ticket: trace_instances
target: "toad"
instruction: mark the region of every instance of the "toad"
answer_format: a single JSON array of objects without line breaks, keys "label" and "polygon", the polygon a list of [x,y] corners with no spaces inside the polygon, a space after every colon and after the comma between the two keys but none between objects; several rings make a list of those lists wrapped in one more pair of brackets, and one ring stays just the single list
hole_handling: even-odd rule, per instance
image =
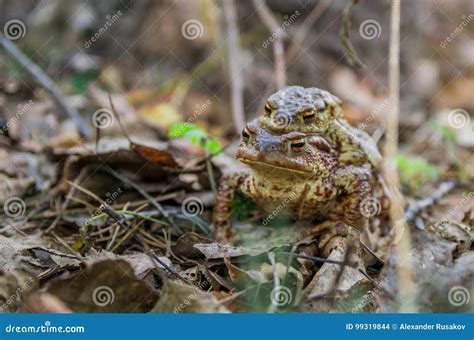
[{"label": "toad", "polygon": [[344,117],[340,106],[341,100],[327,91],[315,87],[309,88],[298,86],[287,86],[271,95],[266,103],[263,116],[258,119],[259,124],[275,132],[287,132],[298,131],[307,134],[315,134],[327,140],[337,151],[340,162],[353,165],[361,165],[368,162],[376,169],[380,168],[381,156],[376,145],[367,133],[351,126]]},{"label": "toad", "polygon": [[233,233],[231,226],[231,203],[238,192],[251,199],[261,208],[268,213],[284,209],[288,216],[296,220],[323,221],[329,218],[360,230],[366,227],[370,218],[361,207],[363,202],[374,195],[375,182],[369,165],[365,166],[344,165],[339,162],[337,153],[325,139],[313,134],[307,134],[301,131],[275,132],[254,121],[248,124],[242,132],[242,139],[236,155],[237,159],[248,166],[249,171],[225,175],[221,179],[214,211],[214,226],[217,240],[232,241]]}]

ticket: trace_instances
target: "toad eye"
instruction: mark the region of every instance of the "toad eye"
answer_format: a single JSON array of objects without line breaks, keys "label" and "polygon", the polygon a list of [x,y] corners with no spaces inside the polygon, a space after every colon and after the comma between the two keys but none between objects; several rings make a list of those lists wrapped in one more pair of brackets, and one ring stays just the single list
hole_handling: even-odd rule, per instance
[{"label": "toad eye", "polygon": [[266,103],[264,109],[264,115],[268,117],[269,116],[270,116],[274,109],[269,103]]},{"label": "toad eye", "polygon": [[250,141],[251,142],[255,134],[249,127],[245,127],[242,132],[242,140],[247,143],[248,142]]},{"label": "toad eye", "polygon": [[305,149],[306,141],[304,138],[299,138],[290,141],[290,147],[293,152],[300,152],[304,150]]},{"label": "toad eye", "polygon": [[305,122],[309,122],[313,120],[314,119],[316,115],[316,111],[313,109],[308,110],[304,111],[302,115]]}]

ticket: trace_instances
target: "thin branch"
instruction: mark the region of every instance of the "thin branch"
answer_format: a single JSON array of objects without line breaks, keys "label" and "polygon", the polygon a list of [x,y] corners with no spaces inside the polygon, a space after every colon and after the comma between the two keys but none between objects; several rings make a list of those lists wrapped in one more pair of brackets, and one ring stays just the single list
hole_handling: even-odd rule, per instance
[{"label": "thin branch", "polygon": [[130,186],[146,199],[151,205],[159,211],[161,215],[167,222],[168,226],[173,227],[179,234],[183,234],[181,230],[173,221],[165,209],[150,195],[142,188],[137,184],[123,176],[114,170],[109,166],[104,171],[106,171],[119,180],[124,184]]},{"label": "thin branch", "polygon": [[448,193],[456,186],[456,181],[448,181],[440,184],[438,188],[428,197],[424,199],[417,201],[410,205],[406,211],[405,216],[408,221],[412,221],[417,215],[420,211],[429,207],[433,205],[437,202]]},{"label": "thin branch", "polygon": [[356,66],[357,68],[362,69],[366,67],[366,66],[361,60],[358,56],[350,39],[351,23],[351,15],[352,7],[356,4],[358,0],[351,0],[350,5],[345,8],[343,12],[342,20],[342,24],[340,32],[340,36],[341,44],[343,48],[345,57],[350,65]]},{"label": "thin branch", "polygon": [[407,226],[404,208],[404,199],[400,191],[400,181],[398,171],[395,160],[398,147],[398,141],[400,74],[400,0],[392,0],[391,13],[391,33],[389,55],[389,96],[390,108],[387,116],[386,129],[386,138],[384,148],[384,154],[385,158],[384,169],[386,177],[390,179],[387,183],[390,193],[392,197],[390,211],[391,222],[394,230],[394,248],[398,261],[397,269],[398,285],[398,297],[400,304],[400,312],[417,312],[416,301],[417,288],[410,255],[411,245],[410,232]]},{"label": "thin branch", "polygon": [[278,89],[282,88],[286,83],[286,66],[284,44],[284,40],[288,37],[285,31],[283,31],[271,12],[269,8],[266,4],[264,0],[253,0],[254,6],[260,18],[269,31],[275,35],[275,39],[273,43],[273,51],[275,63],[275,74],[276,84]]},{"label": "thin branch", "polygon": [[75,109],[69,105],[68,101],[51,79],[43,72],[39,66],[34,63],[13,43],[2,34],[0,34],[0,44],[9,56],[18,62],[34,79],[39,85],[47,90],[54,99],[56,103],[65,115],[66,115],[77,125],[80,132],[85,138],[90,139],[92,136],[92,131],[85,121]]},{"label": "thin branch", "polygon": [[242,71],[240,65],[240,52],[239,31],[237,23],[237,15],[234,0],[223,0],[223,8],[224,14],[227,24],[227,54],[229,65],[229,74],[231,90],[231,98],[232,112],[235,130],[239,135],[245,125],[244,108],[244,102],[243,91],[244,87],[242,75]]}]

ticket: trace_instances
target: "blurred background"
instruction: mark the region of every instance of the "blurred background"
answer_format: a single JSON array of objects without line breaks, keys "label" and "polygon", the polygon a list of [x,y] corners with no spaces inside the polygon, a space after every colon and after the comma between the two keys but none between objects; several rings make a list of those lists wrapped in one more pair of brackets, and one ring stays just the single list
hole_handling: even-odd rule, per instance
[{"label": "blurred background", "polygon": [[[168,252],[168,240],[162,234],[157,221],[145,220],[144,243],[137,242],[124,230],[114,229],[104,221],[91,230],[80,229],[92,219],[97,202],[76,187],[80,185],[105,200],[110,199],[116,209],[138,209],[147,202],[133,190],[119,186],[110,169],[132,171],[131,178],[159,200],[171,214],[180,214],[180,206],[190,193],[199,198],[202,220],[193,221],[192,228],[207,236],[215,187],[212,178],[238,166],[233,157],[243,123],[261,115],[267,97],[285,84],[326,89],[342,99],[345,116],[350,123],[368,132],[381,146],[384,139],[386,113],[388,109],[388,56],[390,32],[390,1],[308,0],[246,0],[233,2],[226,0],[138,0],[134,1],[0,0],[0,28],[4,38],[18,47],[29,59],[27,68],[4,47],[0,49],[0,204],[21,196],[21,214],[9,212],[0,232],[13,237],[29,237],[18,244],[8,243],[12,253],[27,246],[46,244],[44,240],[30,239],[30,232],[41,230],[54,236],[57,248],[69,253],[86,253],[94,246],[118,254],[159,249]],[[400,113],[398,166],[407,203],[428,197],[443,182],[455,179],[462,184],[445,199],[439,209],[431,210],[414,222],[421,230],[447,216],[472,227],[474,156],[474,2],[467,0],[403,0],[401,4],[400,75]],[[429,285],[434,274],[441,281],[454,278],[468,282],[472,275],[472,250],[458,266],[451,266],[456,255],[433,259],[458,241],[452,242],[421,238],[418,245],[434,244],[428,252],[415,256],[417,269],[424,268],[420,284]],[[80,123],[71,119],[29,71],[35,64],[56,84],[69,106],[79,113]],[[449,281],[430,289],[420,299],[428,306],[432,297],[456,283]],[[219,154],[205,170],[182,172],[200,165],[209,154]],[[133,147],[146,162],[130,153],[127,135],[137,144]],[[454,307],[441,304],[423,310],[444,311]],[[1,266],[16,266],[19,259],[9,260],[4,257]],[[38,275],[38,255],[28,257]],[[68,293],[61,295],[60,287],[53,292],[66,302]],[[189,221],[179,220],[176,225],[189,229]],[[385,300],[384,311],[397,309]],[[109,93],[118,117],[112,112]],[[90,136],[84,139],[83,130],[89,131]]]}]

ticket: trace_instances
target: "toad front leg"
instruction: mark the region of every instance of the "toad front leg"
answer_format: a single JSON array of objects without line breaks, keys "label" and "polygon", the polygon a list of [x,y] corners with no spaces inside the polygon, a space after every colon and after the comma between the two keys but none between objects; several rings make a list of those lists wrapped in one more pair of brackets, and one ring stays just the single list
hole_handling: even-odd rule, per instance
[{"label": "toad front leg", "polygon": [[249,177],[249,173],[233,173],[231,174],[225,175],[220,179],[219,186],[213,213],[214,238],[219,241],[230,241],[233,237],[231,218],[232,220],[231,212],[231,204],[235,197],[236,192],[240,192],[245,193],[245,185],[246,181]]},{"label": "toad front leg", "polygon": [[337,169],[335,183],[339,189],[342,200],[343,208],[343,222],[360,230],[361,230],[368,225],[368,216],[364,216],[364,209],[361,205],[368,200],[370,200],[372,191],[372,184],[370,171],[363,167],[348,166]]}]

